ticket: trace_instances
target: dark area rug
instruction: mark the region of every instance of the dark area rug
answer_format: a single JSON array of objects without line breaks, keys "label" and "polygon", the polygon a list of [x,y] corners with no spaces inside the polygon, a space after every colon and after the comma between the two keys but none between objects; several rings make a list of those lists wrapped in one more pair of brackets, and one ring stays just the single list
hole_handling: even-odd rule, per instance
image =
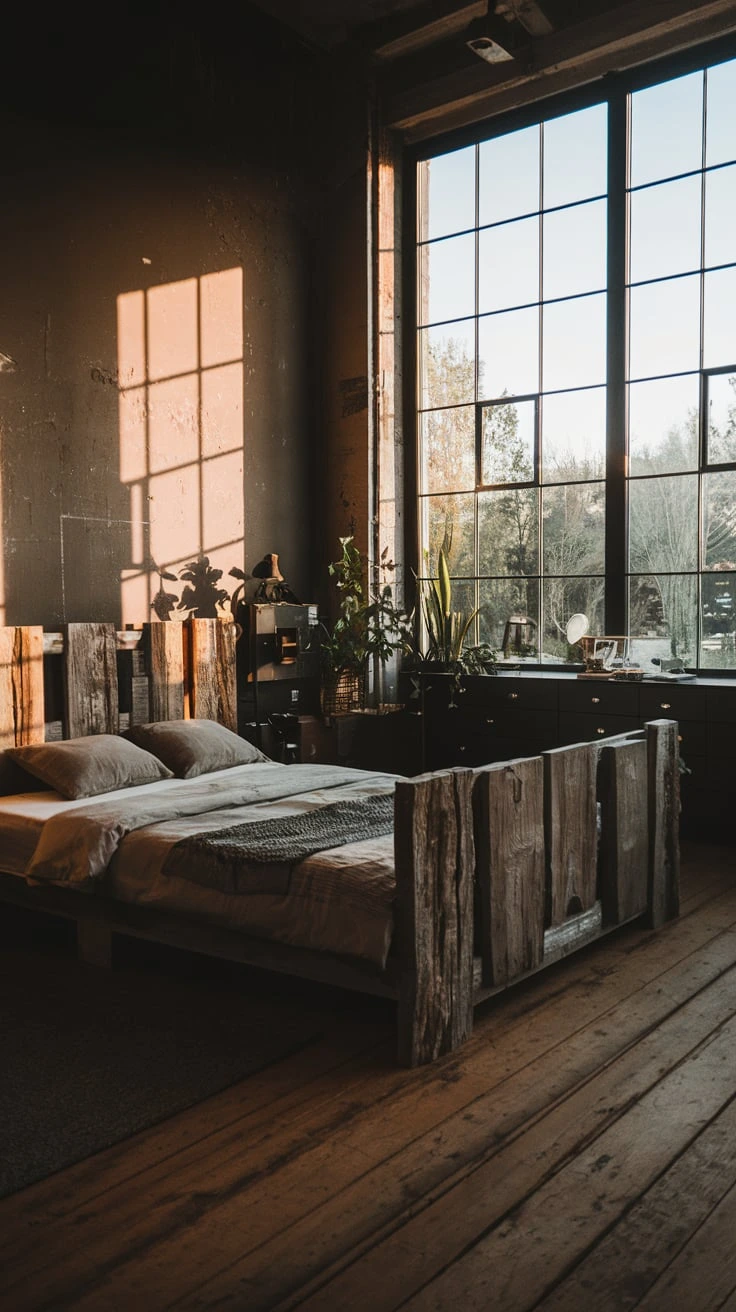
[{"label": "dark area rug", "polygon": [[293,980],[289,985],[267,974],[120,939],[112,972],[80,963],[75,959],[69,926],[2,909],[0,972],[0,1196],[5,1196],[120,1141],[200,1101],[247,1076],[318,1041],[330,1012],[302,998]]}]

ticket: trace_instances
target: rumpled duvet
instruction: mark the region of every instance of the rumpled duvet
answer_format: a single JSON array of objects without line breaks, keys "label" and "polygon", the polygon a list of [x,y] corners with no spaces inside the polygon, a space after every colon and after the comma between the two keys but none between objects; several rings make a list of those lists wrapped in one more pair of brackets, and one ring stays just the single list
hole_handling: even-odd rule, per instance
[{"label": "rumpled duvet", "polygon": [[[170,780],[73,804],[46,820],[26,875],[30,882],[86,887],[99,883],[116,898],[177,910],[281,941],[360,957],[380,967],[384,966],[392,934],[394,888],[393,835],[386,832],[386,807],[361,807],[361,801],[393,795],[397,776],[325,765],[280,765],[268,763],[242,766],[189,780]],[[192,878],[191,847],[209,833],[221,838],[229,831],[243,833],[252,822],[260,845],[271,823],[276,835],[281,820],[326,808],[384,815],[373,831],[361,829],[358,841],[340,840],[289,864],[286,881],[283,867],[263,860],[263,848],[254,848],[257,858],[244,860],[241,871],[231,865],[226,880]],[[177,869],[176,848],[188,855],[190,869]]]}]

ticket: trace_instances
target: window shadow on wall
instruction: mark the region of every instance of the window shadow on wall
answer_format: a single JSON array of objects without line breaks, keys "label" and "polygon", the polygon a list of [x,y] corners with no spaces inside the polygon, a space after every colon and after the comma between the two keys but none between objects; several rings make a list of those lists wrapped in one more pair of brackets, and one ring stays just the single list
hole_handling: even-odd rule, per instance
[{"label": "window shadow on wall", "polygon": [[231,566],[244,567],[243,269],[235,268],[121,294],[117,299],[120,477],[130,505],[127,563],[120,576],[122,624],[149,619],[152,599],[160,587],[159,570],[175,573],[187,562],[203,554],[226,575]]}]

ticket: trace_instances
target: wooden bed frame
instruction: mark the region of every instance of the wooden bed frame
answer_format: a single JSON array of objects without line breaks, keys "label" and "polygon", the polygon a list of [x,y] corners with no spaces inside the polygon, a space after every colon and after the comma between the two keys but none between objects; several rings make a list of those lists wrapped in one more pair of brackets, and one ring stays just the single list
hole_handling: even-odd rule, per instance
[{"label": "wooden bed frame", "polygon": [[[396,900],[394,942],[385,972],[325,953],[282,945],[171,913],[121,903],[100,894],[52,887],[29,887],[18,876],[0,872],[0,899],[76,920],[80,955],[98,964],[110,965],[111,934],[123,933],[393,998],[398,1002],[398,1061],[415,1067],[456,1049],[472,1032],[474,1005],[623,924],[641,917],[654,929],[679,913],[679,775],[677,723],[660,719],[635,732],[475,769],[448,769],[397,783],[395,801]],[[145,624],[135,635],[104,624],[68,624],[61,634],[44,634],[40,628],[0,628],[0,747],[45,740],[44,663],[63,662],[63,737],[119,731],[118,652],[123,652],[130,722],[197,716],[236,727],[235,628],[218,619]]]}]

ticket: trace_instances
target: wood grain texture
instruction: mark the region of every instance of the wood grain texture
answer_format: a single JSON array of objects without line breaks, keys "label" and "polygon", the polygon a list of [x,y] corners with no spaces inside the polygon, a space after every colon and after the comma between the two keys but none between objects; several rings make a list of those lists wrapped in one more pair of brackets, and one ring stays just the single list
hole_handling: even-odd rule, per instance
[{"label": "wood grain texture", "polygon": [[190,635],[189,644],[190,660],[189,675],[191,717],[217,720],[233,731],[237,731],[236,659],[235,650],[236,633],[234,624],[216,619],[191,619],[186,622]]},{"label": "wood grain texture", "polygon": [[604,745],[600,753],[601,838],[599,864],[599,885],[604,924],[616,924],[642,913],[647,909],[649,892],[648,752],[645,740]]},{"label": "wood grain texture", "polygon": [[73,623],[64,627],[63,679],[64,697],[64,729],[66,737],[73,738],[101,733],[117,733],[119,728],[117,666],[117,643],[115,626],[111,624]]},{"label": "wood grain texture", "polygon": [[546,846],[547,910],[546,923],[551,926],[559,925],[570,916],[591,909],[597,897],[596,880],[597,836],[596,779],[597,748],[593,743],[557,749],[543,753],[544,769],[544,805]]},{"label": "wood grain texture", "polygon": [[646,727],[648,751],[649,786],[649,863],[648,919],[651,927],[655,929],[679,914],[680,851],[679,846],[680,788],[678,727],[676,721],[659,720],[649,722]]},{"label": "wood grain texture", "polygon": [[544,822],[544,780],[542,758],[537,757],[496,765],[474,772],[473,798],[476,871],[480,901],[481,924],[480,929],[484,985],[504,985],[542,962],[544,947],[545,859]]},{"label": "wood grain texture", "polygon": [[395,806],[396,932],[400,963],[398,1018],[398,1053],[401,1064],[416,1067],[458,1047],[472,1031],[473,893],[472,771],[453,770],[397,783]]},{"label": "wood grain texture", "polygon": [[0,627],[0,749],[42,742],[44,738],[43,630],[40,626]]},{"label": "wood grain texture", "polygon": [[185,705],[184,662],[184,627],[181,621],[151,622],[145,626],[145,638],[148,656],[149,700],[149,713],[151,722],[184,719]]}]

